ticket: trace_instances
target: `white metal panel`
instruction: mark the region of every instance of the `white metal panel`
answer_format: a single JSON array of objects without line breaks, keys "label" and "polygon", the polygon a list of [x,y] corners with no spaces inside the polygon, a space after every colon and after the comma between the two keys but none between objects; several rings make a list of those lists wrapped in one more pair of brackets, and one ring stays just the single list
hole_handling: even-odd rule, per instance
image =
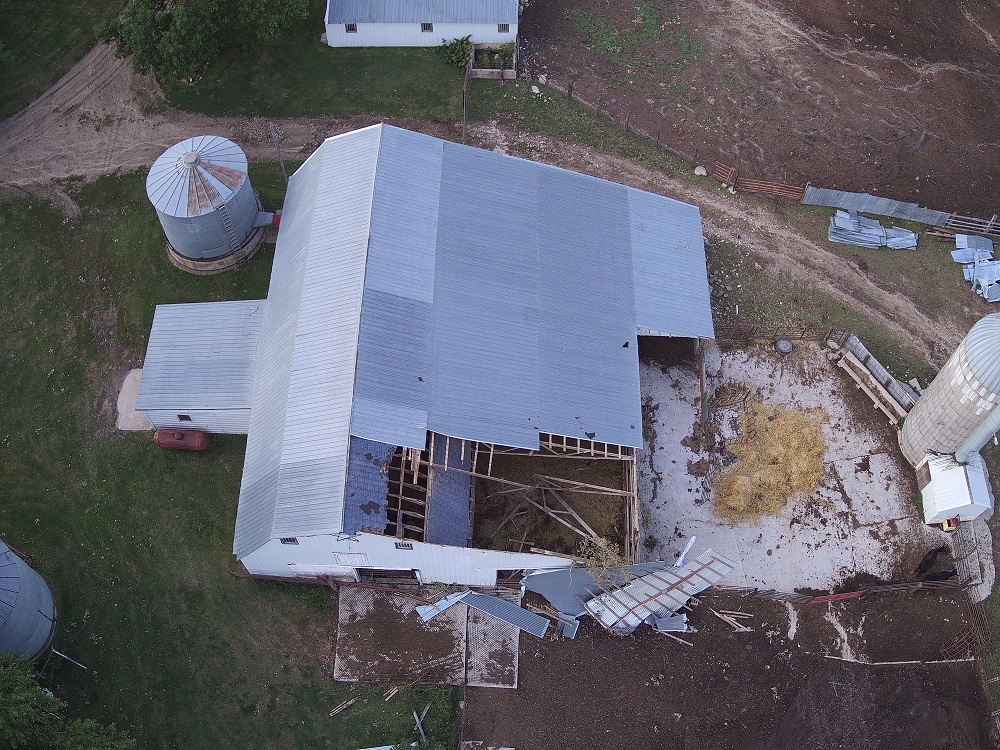
[{"label": "white metal panel", "polygon": [[486,586],[495,584],[497,570],[552,569],[569,567],[572,561],[564,558],[537,554],[504,552],[412,542],[413,549],[397,549],[395,537],[364,533],[341,538],[336,535],[300,536],[296,545],[284,545],[275,539],[241,559],[249,573],[288,576],[293,574],[291,566],[338,565],[337,556],[344,554],[367,554],[368,568],[411,569],[419,571],[420,579],[426,583],[437,582],[453,584]]},{"label": "white metal panel", "polygon": [[357,32],[347,32],[344,23],[326,23],[327,44],[332,47],[432,47],[440,45],[444,41],[471,35],[473,43],[486,44],[514,42],[517,34],[517,23],[510,24],[510,31],[506,33],[498,31],[498,23],[488,24],[460,24],[434,23],[432,32],[422,32],[420,22],[393,24],[371,23],[356,23]]},{"label": "white metal panel", "polygon": [[[222,434],[248,434],[251,413],[249,409],[215,410],[210,411],[192,410],[184,412],[156,410],[148,410],[144,411],[155,429],[173,429],[194,430]],[[190,417],[190,421],[183,421],[178,418],[181,413]]]}]

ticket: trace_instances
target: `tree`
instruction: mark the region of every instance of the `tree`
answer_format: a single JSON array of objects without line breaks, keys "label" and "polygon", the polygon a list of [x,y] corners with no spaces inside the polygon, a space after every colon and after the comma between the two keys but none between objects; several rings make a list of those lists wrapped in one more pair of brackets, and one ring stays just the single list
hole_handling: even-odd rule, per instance
[{"label": "tree", "polygon": [[0,654],[0,747],[12,750],[135,750],[136,742],[112,725],[103,725],[89,719],[66,719],[66,703],[43,692],[36,679],[33,663],[26,657],[15,657],[9,654]]},{"label": "tree", "polygon": [[240,54],[252,54],[284,34],[295,23],[305,18],[309,8],[309,0],[173,0],[134,0],[120,17],[106,21],[98,27],[97,34],[100,41],[115,44],[118,57],[132,57],[133,69],[138,73],[150,72],[192,82],[201,76],[217,59],[223,49],[231,49]]}]

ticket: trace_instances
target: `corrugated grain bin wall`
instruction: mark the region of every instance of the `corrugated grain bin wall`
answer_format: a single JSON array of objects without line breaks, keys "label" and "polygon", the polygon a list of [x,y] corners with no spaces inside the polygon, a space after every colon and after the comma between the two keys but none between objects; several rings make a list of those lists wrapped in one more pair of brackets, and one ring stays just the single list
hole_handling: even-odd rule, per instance
[{"label": "corrugated grain bin wall", "polygon": [[56,615],[53,599],[46,583],[40,576],[0,541],[0,652],[36,658],[43,654],[50,646],[54,632]]},{"label": "corrugated grain bin wall", "polygon": [[916,467],[928,452],[947,454],[970,450],[978,451],[992,435],[992,429],[984,434],[983,429],[1000,414],[996,407],[1000,399],[1000,313],[987,315],[975,324],[907,416],[900,434],[900,446],[906,458]]},{"label": "corrugated grain bin wall", "polygon": [[153,164],[146,181],[147,195],[155,208],[168,242],[179,255],[192,260],[209,260],[222,257],[234,252],[246,241],[253,231],[259,205],[249,180],[247,158],[238,145],[221,136],[195,136],[168,148]]}]

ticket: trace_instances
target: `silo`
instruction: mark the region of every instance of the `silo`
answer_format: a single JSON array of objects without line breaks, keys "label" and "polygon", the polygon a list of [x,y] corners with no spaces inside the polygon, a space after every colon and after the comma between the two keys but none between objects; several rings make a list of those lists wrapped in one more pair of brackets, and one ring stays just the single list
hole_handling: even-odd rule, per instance
[{"label": "silo", "polygon": [[238,145],[221,136],[206,135],[189,138],[167,149],[153,164],[146,181],[147,194],[157,213],[167,241],[167,253],[172,263],[180,268],[198,273],[216,273],[232,267],[252,256],[264,241],[264,226],[255,226],[261,207],[247,175],[247,158]]},{"label": "silo", "polygon": [[1000,398],[1000,312],[986,316],[975,324],[907,416],[899,437],[902,452],[915,468],[928,453],[953,454],[960,463],[967,462],[971,454],[977,453],[1000,427],[1000,408],[996,408]]},{"label": "silo", "polygon": [[51,594],[45,581],[0,540],[0,652],[36,658],[46,651],[51,643],[55,629],[56,612]]}]

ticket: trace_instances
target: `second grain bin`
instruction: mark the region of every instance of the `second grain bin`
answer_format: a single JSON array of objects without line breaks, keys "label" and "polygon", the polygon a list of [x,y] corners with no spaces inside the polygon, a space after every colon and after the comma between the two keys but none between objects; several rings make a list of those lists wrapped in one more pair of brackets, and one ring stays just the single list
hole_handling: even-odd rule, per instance
[{"label": "second grain bin", "polygon": [[0,540],[0,653],[10,653],[16,656],[40,657],[49,647],[54,634],[56,613],[51,592],[42,577],[30,567]]},{"label": "second grain bin", "polygon": [[259,220],[260,205],[247,173],[248,161],[241,148],[229,139],[214,134],[188,138],[167,149],[154,163],[146,179],[147,194],[157,213],[166,238],[168,257],[175,266],[196,273],[216,273],[229,269],[250,258],[263,243],[267,221]]}]

